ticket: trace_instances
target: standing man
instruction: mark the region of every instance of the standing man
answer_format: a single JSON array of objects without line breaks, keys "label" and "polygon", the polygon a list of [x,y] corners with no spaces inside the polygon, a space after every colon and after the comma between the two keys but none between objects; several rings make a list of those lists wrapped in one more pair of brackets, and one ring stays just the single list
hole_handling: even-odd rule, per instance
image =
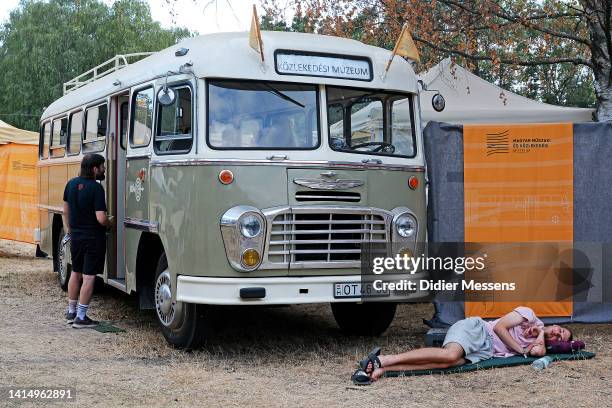
[{"label": "standing man", "polygon": [[72,324],[73,329],[94,327],[99,323],[87,317],[87,311],[93,292],[96,275],[103,272],[105,263],[106,247],[106,231],[111,225],[111,220],[106,214],[105,192],[101,184],[96,181],[105,179],[105,158],[98,154],[88,154],[83,157],[79,176],[70,180],[66,185],[63,198],[63,221],[65,233],[70,234],[72,262],[72,271],[68,286],[68,309],[66,313],[67,322]]}]

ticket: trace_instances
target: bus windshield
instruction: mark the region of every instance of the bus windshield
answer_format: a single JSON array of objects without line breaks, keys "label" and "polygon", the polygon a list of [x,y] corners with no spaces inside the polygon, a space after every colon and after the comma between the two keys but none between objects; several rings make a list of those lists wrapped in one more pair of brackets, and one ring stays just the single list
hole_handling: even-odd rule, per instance
[{"label": "bus windshield", "polygon": [[403,157],[414,157],[416,153],[412,99],[410,95],[374,90],[332,87],[327,87],[327,111],[330,141],[330,145],[334,150],[351,153]]},{"label": "bus windshield", "polygon": [[264,149],[268,150],[281,149],[287,150],[296,149],[314,149],[319,146],[318,92],[317,87],[313,85],[244,81],[218,81],[208,82],[208,142],[211,147],[217,149]]}]

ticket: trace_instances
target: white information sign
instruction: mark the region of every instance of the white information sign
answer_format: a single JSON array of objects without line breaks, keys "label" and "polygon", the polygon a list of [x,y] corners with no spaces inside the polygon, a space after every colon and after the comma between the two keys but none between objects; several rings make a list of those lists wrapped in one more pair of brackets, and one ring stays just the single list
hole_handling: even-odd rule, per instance
[{"label": "white information sign", "polygon": [[284,74],[314,76],[330,77],[366,81],[370,81],[373,77],[370,64],[367,60],[337,57],[296,54],[278,52],[276,55],[276,69],[279,74]]}]

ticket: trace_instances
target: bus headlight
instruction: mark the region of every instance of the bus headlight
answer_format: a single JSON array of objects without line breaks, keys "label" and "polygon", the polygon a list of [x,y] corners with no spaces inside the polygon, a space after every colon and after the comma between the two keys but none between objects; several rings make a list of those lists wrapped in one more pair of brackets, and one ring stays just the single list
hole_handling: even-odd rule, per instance
[{"label": "bus headlight", "polygon": [[418,221],[415,215],[409,208],[403,207],[398,207],[392,210],[393,216],[392,227],[392,242],[409,242],[413,243],[416,242],[418,231]]},{"label": "bus headlight", "polygon": [[220,227],[227,258],[231,266],[236,270],[242,272],[247,272],[255,270],[261,264],[265,238],[265,220],[263,215],[259,209],[251,206],[241,205],[232,208],[225,212],[220,221]]},{"label": "bus headlight", "polygon": [[262,229],[262,223],[259,217],[251,213],[246,214],[248,215],[242,216],[239,220],[239,225],[240,231],[243,236],[247,238],[255,238],[261,233]]},{"label": "bus headlight", "polygon": [[401,215],[396,219],[395,224],[396,230],[399,235],[404,238],[411,238],[415,235],[416,231],[416,219],[411,215],[406,213]]}]

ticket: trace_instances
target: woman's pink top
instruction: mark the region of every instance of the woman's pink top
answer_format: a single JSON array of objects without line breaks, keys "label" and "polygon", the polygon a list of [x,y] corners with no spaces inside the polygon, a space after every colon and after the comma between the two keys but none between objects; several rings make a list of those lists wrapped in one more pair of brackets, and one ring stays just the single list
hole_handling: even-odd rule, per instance
[{"label": "woman's pink top", "polygon": [[[519,306],[513,310],[524,318],[522,323],[509,329],[510,335],[518,342],[521,347],[526,347],[536,339],[535,337],[524,337],[524,331],[528,328],[534,326],[543,329],[544,325],[542,321],[538,319],[532,309],[527,307]],[[513,350],[506,346],[493,330],[494,327],[499,320],[486,322],[487,329],[493,340],[493,355],[496,357],[507,357],[518,354]]]}]

